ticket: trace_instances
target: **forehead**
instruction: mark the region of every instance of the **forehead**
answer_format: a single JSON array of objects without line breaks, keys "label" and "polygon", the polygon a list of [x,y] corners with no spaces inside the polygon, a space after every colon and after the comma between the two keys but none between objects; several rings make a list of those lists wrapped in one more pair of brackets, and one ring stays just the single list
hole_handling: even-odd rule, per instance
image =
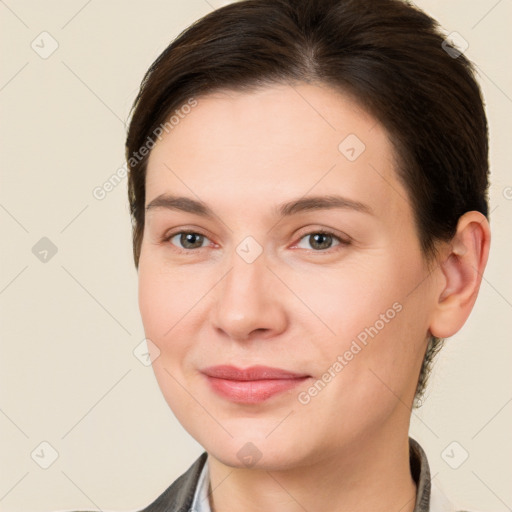
[{"label": "forehead", "polygon": [[146,182],[146,204],[159,194],[169,192],[215,200],[247,205],[258,198],[259,204],[280,202],[288,196],[293,197],[313,193],[342,193],[357,200],[370,202],[379,210],[396,213],[407,208],[407,195],[397,178],[393,147],[384,128],[349,97],[327,86],[307,84],[270,86],[249,92],[222,91],[197,99],[197,105],[157,142],[149,157]]}]

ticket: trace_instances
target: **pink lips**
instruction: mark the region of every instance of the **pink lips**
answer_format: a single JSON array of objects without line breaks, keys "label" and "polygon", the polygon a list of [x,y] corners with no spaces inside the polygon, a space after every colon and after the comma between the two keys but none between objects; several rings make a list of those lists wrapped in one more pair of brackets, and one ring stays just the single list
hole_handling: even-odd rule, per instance
[{"label": "pink lips", "polygon": [[245,369],[241,369],[227,365],[222,365],[205,368],[201,370],[206,377],[213,390],[223,397],[239,403],[259,403],[278,393],[291,389],[309,378],[309,375],[295,373],[281,369],[262,366],[253,366]]}]

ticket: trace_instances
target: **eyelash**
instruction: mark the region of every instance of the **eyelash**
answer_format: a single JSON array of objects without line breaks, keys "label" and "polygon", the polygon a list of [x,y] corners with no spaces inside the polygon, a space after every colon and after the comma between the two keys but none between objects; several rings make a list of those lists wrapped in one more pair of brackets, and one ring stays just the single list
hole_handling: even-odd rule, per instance
[{"label": "eyelash", "polygon": [[[324,250],[318,250],[312,249],[307,251],[315,253],[326,253],[328,254],[336,251],[336,250],[350,245],[350,240],[342,238],[329,230],[322,229],[320,230],[314,230],[306,233],[301,236],[297,244],[305,238],[312,235],[317,234],[326,235],[331,237],[340,243],[336,246]],[[175,232],[163,237],[161,241],[164,242],[170,242],[171,239],[178,235],[187,234],[192,234],[199,235],[207,239],[206,235],[196,231],[185,230]],[[183,249],[171,244],[178,253],[193,253],[198,250],[206,248],[207,247],[201,247],[193,249]]]}]

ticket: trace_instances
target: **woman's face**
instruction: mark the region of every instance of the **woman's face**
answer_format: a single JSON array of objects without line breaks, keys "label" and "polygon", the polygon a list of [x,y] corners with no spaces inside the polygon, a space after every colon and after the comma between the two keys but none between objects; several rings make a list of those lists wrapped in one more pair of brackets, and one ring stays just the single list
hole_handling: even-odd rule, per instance
[{"label": "woman's face", "polygon": [[[157,380],[169,405],[186,430],[214,457],[231,466],[289,467],[330,457],[378,436],[402,436],[407,434],[411,405],[425,348],[435,297],[434,286],[422,256],[407,192],[397,178],[391,143],[383,127],[347,97],[324,86],[303,84],[295,86],[271,86],[252,93],[220,93],[197,99],[199,104],[153,147],[148,164],[146,186],[146,215],[139,267],[139,305]],[[263,372],[239,376],[218,372],[214,378],[203,373],[220,364],[243,369],[260,365],[288,371],[285,377]],[[170,196],[188,199],[169,201]]]}]

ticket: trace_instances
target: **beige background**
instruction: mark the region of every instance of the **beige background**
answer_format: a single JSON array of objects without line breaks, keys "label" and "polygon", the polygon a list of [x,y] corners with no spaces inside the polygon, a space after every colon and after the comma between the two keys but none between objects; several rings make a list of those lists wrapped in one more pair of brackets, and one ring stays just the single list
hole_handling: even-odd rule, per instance
[{"label": "beige background", "polygon": [[[2,172],[0,208],[3,247],[1,256],[0,295],[2,348],[0,394],[0,510],[12,512],[70,510],[136,510],[148,504],[188,467],[203,450],[180,426],[164,402],[152,372],[132,352],[145,339],[137,305],[137,276],[133,265],[125,179],[100,201],[92,193],[123,166],[125,121],[144,72],[174,36],[196,19],[225,3],[212,0],[108,1],[0,0],[0,36],[3,49],[0,82]],[[499,512],[512,509],[512,445],[510,435],[512,420],[512,390],[510,380],[512,297],[511,258],[512,178],[510,153],[512,108],[511,39],[512,0],[417,0],[417,4],[438,19],[448,32],[458,31],[469,44],[466,54],[478,64],[490,121],[492,178],[491,199],[493,240],[490,260],[475,309],[464,328],[449,341],[438,361],[425,405],[412,416],[411,433],[428,452],[434,482],[440,483],[456,503],[480,510]],[[31,250],[45,236],[58,250],[43,263]],[[39,466],[52,462],[52,449],[59,455],[46,470]],[[457,470],[451,467],[461,462],[466,451],[470,455]]]}]

